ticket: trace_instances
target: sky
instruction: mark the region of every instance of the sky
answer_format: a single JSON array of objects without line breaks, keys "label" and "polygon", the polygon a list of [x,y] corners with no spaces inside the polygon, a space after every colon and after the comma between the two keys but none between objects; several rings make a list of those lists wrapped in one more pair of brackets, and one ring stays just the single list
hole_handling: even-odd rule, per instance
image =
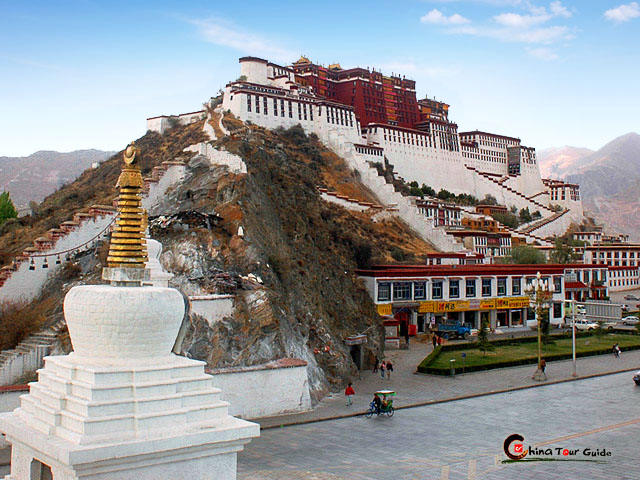
[{"label": "sky", "polygon": [[521,138],[524,144],[538,149],[566,145],[596,149],[620,135],[640,129],[640,4],[635,1],[432,0],[396,1],[225,1],[54,1],[0,1],[0,156],[24,156],[39,150],[68,151],[87,148],[118,150],[146,132],[146,117],[194,111],[239,74],[238,58],[247,54],[289,65],[303,54],[321,65],[338,62],[344,67],[370,67],[388,74],[400,74],[416,80],[418,98],[436,98],[451,104],[450,117],[462,131],[478,129]]}]

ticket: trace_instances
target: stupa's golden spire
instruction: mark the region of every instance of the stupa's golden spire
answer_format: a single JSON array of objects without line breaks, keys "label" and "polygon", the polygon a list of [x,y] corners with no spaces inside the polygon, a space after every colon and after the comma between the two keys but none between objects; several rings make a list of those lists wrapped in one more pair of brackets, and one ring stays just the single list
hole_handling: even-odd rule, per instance
[{"label": "stupa's golden spire", "polygon": [[118,204],[119,213],[115,228],[112,233],[107,262],[109,268],[137,268],[144,269],[148,260],[145,241],[146,213],[142,206],[142,189],[144,184],[138,163],[139,157],[139,152],[133,141],[124,151],[124,165],[116,186],[120,190],[117,204]]}]

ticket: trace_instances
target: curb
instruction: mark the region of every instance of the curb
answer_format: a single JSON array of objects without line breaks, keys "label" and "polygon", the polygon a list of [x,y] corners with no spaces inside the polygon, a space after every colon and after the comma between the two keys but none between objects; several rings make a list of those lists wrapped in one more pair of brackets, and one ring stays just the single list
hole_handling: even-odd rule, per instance
[{"label": "curb", "polygon": [[[639,366],[634,368],[592,374],[549,381],[542,382],[538,384],[526,385],[502,389],[463,395],[449,398],[414,403],[396,407],[395,410],[401,410],[439,404],[487,396],[504,393],[517,391],[570,382],[635,371],[640,370]],[[260,430],[266,430],[321,422],[354,417],[362,416],[367,412],[363,412],[335,415],[328,417],[313,419],[306,419],[267,426],[260,426]],[[254,420],[259,423],[260,419]]]}]

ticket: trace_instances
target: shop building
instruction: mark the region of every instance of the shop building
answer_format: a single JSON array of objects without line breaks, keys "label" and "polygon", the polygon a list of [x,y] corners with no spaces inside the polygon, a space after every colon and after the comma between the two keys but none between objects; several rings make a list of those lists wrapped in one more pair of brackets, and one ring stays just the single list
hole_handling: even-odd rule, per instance
[{"label": "shop building", "polygon": [[479,328],[481,321],[486,320],[492,329],[498,328],[503,329],[531,326],[535,324],[533,311],[529,307],[529,298],[525,293],[526,288],[540,271],[544,280],[553,283],[555,290],[550,311],[550,322],[555,325],[564,323],[564,299],[602,299],[608,295],[608,275],[606,265],[507,265],[479,264],[475,265],[428,265],[424,266],[390,265],[374,266],[370,269],[355,271],[365,284],[381,316],[389,320],[398,322],[400,335],[406,331],[411,335],[427,331],[433,319],[436,324],[460,322],[472,328]]}]

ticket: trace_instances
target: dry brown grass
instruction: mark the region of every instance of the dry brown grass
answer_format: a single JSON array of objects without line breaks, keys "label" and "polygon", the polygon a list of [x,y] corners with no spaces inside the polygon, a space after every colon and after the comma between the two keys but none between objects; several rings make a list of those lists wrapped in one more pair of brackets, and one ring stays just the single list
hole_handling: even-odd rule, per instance
[{"label": "dry brown grass", "polygon": [[4,350],[13,348],[31,334],[39,330],[53,312],[57,305],[56,298],[50,298],[43,300],[39,300],[27,303],[23,302],[3,302],[0,306],[1,315],[0,316],[0,350]]},{"label": "dry brown grass", "polygon": [[[31,246],[34,239],[45,234],[50,228],[56,228],[63,222],[71,219],[75,213],[85,211],[94,204],[111,205],[116,195],[115,185],[122,165],[122,151],[109,159],[101,163],[98,168],[86,170],[72,183],[63,187],[46,198],[38,207],[36,215],[32,215],[6,222],[0,229],[0,264],[5,265],[11,262],[15,256],[27,247]],[[155,132],[149,132],[135,142],[142,152],[140,163],[143,176],[148,176],[154,167],[167,160],[172,160],[184,154],[182,150],[187,146],[205,140],[202,130],[203,120],[190,125],[174,127],[162,135]]]}]

